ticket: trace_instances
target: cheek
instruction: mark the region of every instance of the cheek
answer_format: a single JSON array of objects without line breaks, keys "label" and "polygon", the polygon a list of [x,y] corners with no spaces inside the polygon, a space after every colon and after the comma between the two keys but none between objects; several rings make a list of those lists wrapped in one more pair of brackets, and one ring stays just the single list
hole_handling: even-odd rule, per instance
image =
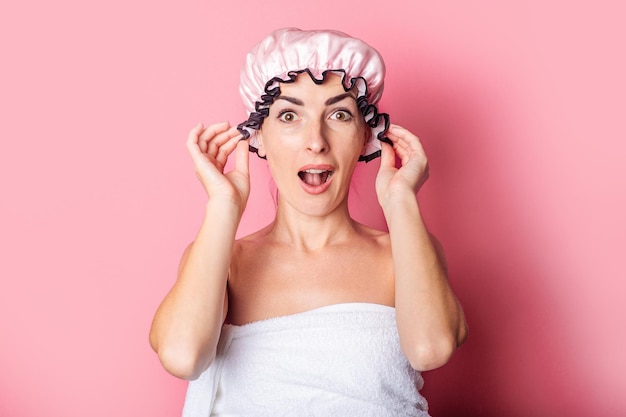
[{"label": "cheek", "polygon": [[279,156],[281,150],[284,146],[283,140],[281,137],[281,130],[272,125],[272,123],[266,120],[258,132],[259,151],[263,154],[260,156],[269,157],[278,152]]},{"label": "cheek", "polygon": [[259,143],[259,151],[268,161],[273,160],[280,161],[281,159],[290,158],[286,156],[289,155],[296,151],[295,147],[297,142],[293,136],[282,132],[270,129],[265,129],[261,136]]},{"label": "cheek", "polygon": [[371,129],[367,125],[363,119],[361,118],[355,129],[355,136],[360,138],[359,144],[361,149],[361,153],[365,151],[366,145],[370,137],[371,133]]},{"label": "cheek", "polygon": [[355,134],[354,132],[355,137],[359,138],[357,144],[360,154],[361,154],[365,151],[366,147],[371,135],[371,129],[367,125],[363,124],[357,128]]}]

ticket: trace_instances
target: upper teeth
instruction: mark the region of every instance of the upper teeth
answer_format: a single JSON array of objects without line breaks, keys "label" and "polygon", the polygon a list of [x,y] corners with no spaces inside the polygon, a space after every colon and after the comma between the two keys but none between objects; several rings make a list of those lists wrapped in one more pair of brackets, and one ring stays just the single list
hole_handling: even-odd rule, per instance
[{"label": "upper teeth", "polygon": [[326,170],[314,169],[308,169],[304,171],[311,174],[320,174],[326,172]]}]

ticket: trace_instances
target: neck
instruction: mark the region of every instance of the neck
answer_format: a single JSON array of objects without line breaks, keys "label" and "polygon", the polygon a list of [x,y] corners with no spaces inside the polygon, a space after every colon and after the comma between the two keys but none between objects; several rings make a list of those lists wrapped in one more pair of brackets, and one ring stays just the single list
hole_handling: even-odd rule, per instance
[{"label": "neck", "polygon": [[346,201],[330,213],[318,216],[300,212],[285,204],[278,204],[277,215],[271,227],[271,233],[278,242],[291,245],[294,249],[306,252],[312,252],[334,244],[340,243],[356,232],[357,224],[350,216]]}]

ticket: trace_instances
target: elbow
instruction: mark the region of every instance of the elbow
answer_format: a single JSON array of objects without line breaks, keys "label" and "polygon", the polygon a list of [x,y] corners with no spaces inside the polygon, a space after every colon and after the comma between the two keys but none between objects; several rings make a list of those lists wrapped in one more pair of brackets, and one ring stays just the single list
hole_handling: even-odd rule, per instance
[{"label": "elbow", "polygon": [[430,371],[441,367],[449,362],[457,348],[463,344],[467,338],[468,332],[466,321],[464,319],[461,325],[456,332],[452,332],[446,335],[441,335],[425,342],[421,341],[413,341],[408,348],[404,349],[406,357],[413,368],[418,371]]},{"label": "elbow", "polygon": [[457,342],[456,347],[460,347],[463,343],[464,344],[468,336],[469,330],[467,324],[465,320],[463,320],[462,324],[459,329],[457,338]]},{"label": "elbow", "polygon": [[426,342],[420,341],[415,341],[402,348],[409,362],[414,369],[420,371],[429,371],[440,367],[446,364],[450,360],[456,349],[464,343],[468,335],[468,327],[464,320],[456,333],[452,333],[446,336],[442,336]]},{"label": "elbow", "polygon": [[429,371],[440,367],[446,364],[451,358],[456,349],[457,345],[456,341],[451,338],[441,338],[441,340],[434,341],[426,343],[413,343],[410,347],[403,349],[408,360],[412,368],[418,371]]},{"label": "elbow", "polygon": [[166,348],[157,350],[158,357],[164,369],[172,375],[178,378],[189,381],[197,379],[211,364],[215,356],[214,352],[209,355],[200,355],[196,352],[190,351],[184,349]]},{"label": "elbow", "polygon": [[177,378],[190,381],[198,378],[210,365],[214,359],[216,354],[216,347],[211,349],[189,343],[180,343],[181,337],[176,337],[174,342],[171,337],[164,337],[153,327],[150,332],[149,337],[149,342],[152,349],[156,352],[161,364],[166,371]]}]

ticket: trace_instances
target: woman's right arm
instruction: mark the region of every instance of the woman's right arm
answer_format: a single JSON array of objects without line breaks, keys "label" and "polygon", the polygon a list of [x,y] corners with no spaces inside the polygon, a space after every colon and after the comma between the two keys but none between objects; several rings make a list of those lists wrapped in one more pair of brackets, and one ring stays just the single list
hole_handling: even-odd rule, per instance
[{"label": "woman's right arm", "polygon": [[[166,370],[177,377],[190,380],[198,377],[214,359],[222,325],[226,316],[228,304],[226,286],[236,231],[249,195],[248,141],[241,141],[241,135],[226,122],[205,128],[200,124],[190,131],[187,147],[194,163],[195,170],[209,197],[201,227],[195,239],[186,249],[180,263],[177,280],[157,310],[150,330],[150,342]],[[235,169],[224,175],[224,166],[228,157],[236,148]]]}]

